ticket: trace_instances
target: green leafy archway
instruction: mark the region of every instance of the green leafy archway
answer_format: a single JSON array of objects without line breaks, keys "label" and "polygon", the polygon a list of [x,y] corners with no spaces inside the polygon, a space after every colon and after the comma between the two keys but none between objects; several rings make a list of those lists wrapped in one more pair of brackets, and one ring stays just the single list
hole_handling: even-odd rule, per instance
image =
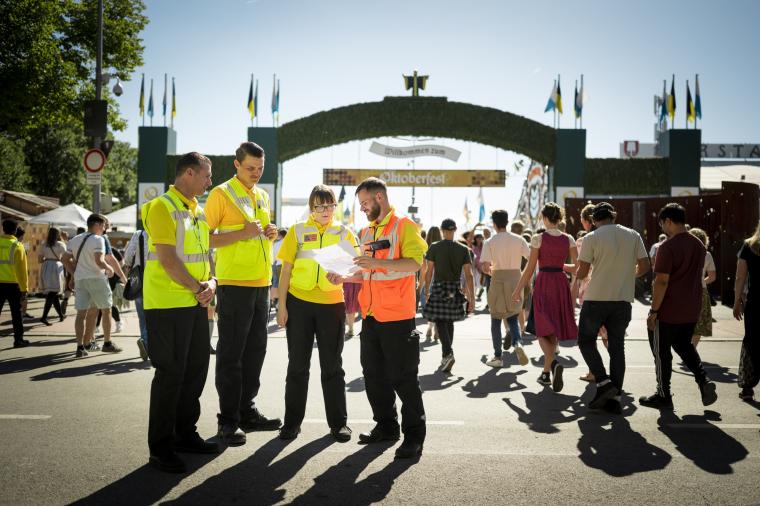
[{"label": "green leafy archway", "polygon": [[386,97],[383,101],[351,105],[317,113],[285,124],[277,129],[278,159],[283,162],[318,149],[350,141],[387,136],[409,135],[449,138],[480,143],[519,153],[546,164],[553,165],[555,158],[555,130],[549,127],[518,115],[492,108],[457,102],[450,102],[444,97]]}]

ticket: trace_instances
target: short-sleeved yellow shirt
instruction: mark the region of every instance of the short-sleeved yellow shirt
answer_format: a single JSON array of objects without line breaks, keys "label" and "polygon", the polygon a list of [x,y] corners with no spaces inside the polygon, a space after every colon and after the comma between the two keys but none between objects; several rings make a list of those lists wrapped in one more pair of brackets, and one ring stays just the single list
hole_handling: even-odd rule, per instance
[{"label": "short-sleeved yellow shirt", "polygon": [[[149,237],[153,244],[176,245],[176,225],[172,219],[167,207],[163,205],[153,205],[149,203],[146,208],[147,211],[143,219]],[[199,213],[200,209],[197,199],[188,199],[171,184],[168,192],[180,199],[185,205],[190,213],[195,216]]]},{"label": "short-sleeved yellow shirt", "polygon": [[[324,304],[333,304],[340,303],[344,301],[342,290],[338,290],[326,292],[322,290],[317,286],[311,290],[302,290],[290,284],[288,292],[299,299],[309,302]],[[285,263],[294,264],[298,250],[297,238],[295,232],[295,224],[288,231],[281,245],[277,258]],[[306,225],[317,227],[319,233],[323,233],[328,227],[337,223],[321,225],[310,216]],[[352,246],[357,247],[357,240],[354,234],[349,230],[347,238]]]},{"label": "short-sleeved yellow shirt", "polygon": [[[246,223],[246,219],[239,210],[224,193],[221,188],[217,187],[210,192],[204,208],[206,219],[210,229],[212,232],[221,226],[238,225]],[[270,285],[270,281],[269,277],[256,280],[232,280],[218,279],[219,285],[227,285],[257,287],[265,287]],[[257,202],[257,195],[254,187],[250,189],[243,185],[252,202]],[[265,191],[261,191],[259,195],[263,196],[264,202],[263,207],[269,209],[269,196]]]}]

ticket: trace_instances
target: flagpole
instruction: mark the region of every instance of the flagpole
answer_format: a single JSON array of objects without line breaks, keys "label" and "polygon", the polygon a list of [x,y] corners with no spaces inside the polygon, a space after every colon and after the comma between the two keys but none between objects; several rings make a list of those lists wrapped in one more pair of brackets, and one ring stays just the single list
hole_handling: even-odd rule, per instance
[{"label": "flagpole", "polygon": [[172,108],[170,114],[170,128],[172,128],[172,130],[174,125],[175,103],[175,79],[173,75],[172,80]]},{"label": "flagpole", "polygon": [[154,108],[153,101],[153,78],[151,78],[150,94],[149,101],[149,107],[150,125],[152,128],[153,124],[153,117],[154,113],[153,106]]},{"label": "flagpole", "polygon": [[698,92],[698,88],[696,87],[698,83],[698,74],[695,74],[695,100],[694,98],[695,104],[694,125],[695,130],[698,129],[698,118],[696,112],[696,93]]},{"label": "flagpole", "polygon": [[141,89],[143,105],[141,109],[142,122],[142,126],[145,126],[145,106],[144,85],[144,78],[145,74],[143,72],[142,75],[142,82]]},{"label": "flagpole", "polygon": [[689,96],[688,89],[688,78],[686,81],[687,91],[687,93],[685,93],[686,103],[685,128],[688,129],[689,108],[689,100],[688,94]]},{"label": "flagpole", "polygon": [[[251,94],[253,93],[254,77],[254,75],[252,72],[251,74],[251,82],[250,86]],[[254,125],[254,117],[255,117],[252,113],[250,118],[252,128]],[[253,100],[253,104],[254,110],[255,112],[255,99],[253,95],[251,97]]]},{"label": "flagpole", "polygon": [[167,91],[167,73],[165,73],[164,76],[164,91],[162,107],[163,119],[163,125],[165,128],[166,124],[166,113]]},{"label": "flagpole", "polygon": [[584,93],[584,76],[585,75],[581,74],[581,84],[580,97],[581,101],[580,122],[580,128],[583,129],[583,109],[585,105],[585,100],[583,95]]},{"label": "flagpole", "polygon": [[260,126],[259,125],[258,105],[258,79],[256,79],[255,87],[254,102],[255,107],[256,111],[255,117],[256,127]]},{"label": "flagpole", "polygon": [[[576,79],[575,83],[575,87],[576,95],[574,98],[574,102],[573,107],[574,107],[574,111],[577,111],[577,103],[578,95],[577,97],[578,89],[578,80]],[[578,115],[574,113],[574,128],[577,129],[578,127]]]}]

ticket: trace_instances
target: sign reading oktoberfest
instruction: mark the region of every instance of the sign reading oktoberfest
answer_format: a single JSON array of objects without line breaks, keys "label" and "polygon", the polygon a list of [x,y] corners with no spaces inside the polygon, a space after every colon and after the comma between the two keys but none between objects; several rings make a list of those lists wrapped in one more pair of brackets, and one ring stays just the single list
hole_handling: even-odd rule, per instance
[{"label": "sign reading oktoberfest", "polygon": [[395,147],[373,142],[369,150],[371,152],[378,155],[391,158],[409,158],[423,156],[432,156],[446,158],[453,161],[457,161],[461,155],[461,151],[441,145],[422,145],[403,147]]},{"label": "sign reading oktoberfest", "polygon": [[377,177],[385,181],[388,186],[417,186],[440,187],[504,187],[506,182],[506,173],[502,170],[462,170],[390,169],[332,169],[326,168],[323,172],[323,184],[327,185],[338,186],[344,185],[355,186],[368,177]]}]

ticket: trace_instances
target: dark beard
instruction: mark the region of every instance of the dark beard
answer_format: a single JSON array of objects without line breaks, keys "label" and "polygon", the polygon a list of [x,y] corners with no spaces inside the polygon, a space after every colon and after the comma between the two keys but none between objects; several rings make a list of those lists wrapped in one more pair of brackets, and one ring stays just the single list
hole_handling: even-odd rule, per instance
[{"label": "dark beard", "polygon": [[373,221],[377,220],[381,211],[381,207],[377,203],[373,203],[372,207],[368,213],[367,212],[367,217],[369,221]]}]

